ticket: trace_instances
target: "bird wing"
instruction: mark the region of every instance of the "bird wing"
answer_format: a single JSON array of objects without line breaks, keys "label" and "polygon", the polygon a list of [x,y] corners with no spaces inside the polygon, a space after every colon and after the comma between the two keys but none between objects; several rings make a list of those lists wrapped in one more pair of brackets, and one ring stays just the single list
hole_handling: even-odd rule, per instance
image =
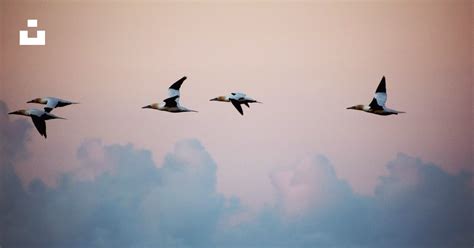
[{"label": "bird wing", "polygon": [[48,98],[46,106],[44,108],[45,112],[49,112],[48,113],[52,111],[52,109],[53,109],[57,106],[58,102],[58,99],[52,98]]},{"label": "bird wing", "polygon": [[243,115],[243,110],[238,100],[232,99],[230,99],[231,102],[241,115]]},{"label": "bird wing", "polygon": [[376,90],[374,97],[369,105],[371,108],[376,109],[383,109],[387,100],[386,86],[385,77],[383,77]]},{"label": "bird wing", "polygon": [[182,84],[182,83],[188,78],[185,76],[183,77],[174,83],[169,87],[169,96],[170,98],[180,94],[179,91]]},{"label": "bird wing", "polygon": [[46,129],[46,125],[45,120],[40,117],[39,117],[32,115],[31,117],[34,124],[39,133],[46,138],[47,138]]},{"label": "bird wing", "polygon": [[375,110],[383,110],[384,108],[384,107],[379,105],[375,97],[374,97],[370,104],[369,103],[370,109]]},{"label": "bird wing", "polygon": [[168,99],[163,100],[164,103],[165,101],[165,107],[177,107],[179,100],[179,95],[175,95],[175,96],[167,98]]}]

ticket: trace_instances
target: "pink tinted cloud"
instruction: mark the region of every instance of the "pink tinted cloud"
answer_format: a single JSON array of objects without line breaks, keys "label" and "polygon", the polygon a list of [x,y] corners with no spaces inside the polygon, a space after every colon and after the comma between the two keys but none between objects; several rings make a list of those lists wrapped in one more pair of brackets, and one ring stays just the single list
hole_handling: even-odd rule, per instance
[{"label": "pink tinted cloud", "polygon": [[336,190],[338,192],[341,185],[346,184],[338,179],[332,165],[324,156],[314,156],[306,157],[294,166],[278,169],[271,174],[271,180],[274,186],[276,193],[278,202],[281,209],[286,216],[292,216],[303,215],[311,209],[323,208],[332,203],[335,199],[332,197]]}]

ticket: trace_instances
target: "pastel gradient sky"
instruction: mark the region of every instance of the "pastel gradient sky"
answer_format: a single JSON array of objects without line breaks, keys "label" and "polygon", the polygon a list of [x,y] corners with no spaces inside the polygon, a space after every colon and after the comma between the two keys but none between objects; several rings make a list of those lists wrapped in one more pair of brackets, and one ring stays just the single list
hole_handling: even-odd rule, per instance
[{"label": "pastel gradient sky", "polygon": [[[358,194],[372,197],[380,177],[390,175],[386,164],[402,153],[436,165],[453,176],[463,170],[472,172],[473,156],[473,32],[472,1],[381,1],[377,2],[349,1],[312,1],[293,3],[282,1],[231,1],[227,2],[201,1],[6,1],[0,4],[1,73],[0,98],[10,110],[42,106],[25,103],[36,97],[55,96],[80,102],[82,104],[54,110],[55,114],[69,119],[49,121],[47,141],[30,128],[25,158],[16,160],[15,169],[25,185],[37,177],[53,187],[60,175],[83,170],[78,148],[89,142],[101,140],[88,148],[96,162],[103,160],[102,146],[133,144],[134,148],[149,150],[154,163],[160,166],[178,141],[197,138],[216,163],[216,191],[226,196],[238,196],[243,205],[255,211],[283,196],[274,193],[275,186],[286,184],[285,173],[275,175],[275,171],[288,167],[304,168],[314,154],[322,154],[330,161],[336,174]],[[347,110],[348,106],[369,103],[383,74],[387,77],[388,107],[408,112],[402,115],[383,117]],[[169,85],[183,76],[188,77],[181,89],[181,104],[200,113],[175,114],[141,109],[144,105],[166,98]],[[240,116],[230,104],[209,102],[209,98],[240,90],[264,103],[245,110],[245,116]],[[27,18],[37,18],[39,27],[47,31],[47,45],[43,47],[18,46],[18,30],[26,28]],[[317,188],[319,177],[315,177],[311,189],[289,189],[288,207],[298,209],[313,205],[303,200]],[[85,178],[92,178],[105,170],[100,162],[95,169],[83,174]],[[8,117],[16,121],[22,117]]]}]

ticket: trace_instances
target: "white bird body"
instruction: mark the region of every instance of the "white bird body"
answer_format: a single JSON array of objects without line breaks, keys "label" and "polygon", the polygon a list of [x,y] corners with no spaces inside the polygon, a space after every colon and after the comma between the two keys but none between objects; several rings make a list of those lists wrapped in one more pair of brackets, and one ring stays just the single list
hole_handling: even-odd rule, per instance
[{"label": "white bird body", "polygon": [[231,93],[228,97],[229,99],[233,99],[243,103],[246,102],[257,102],[256,100],[250,97],[243,93]]},{"label": "white bird body", "polygon": [[67,106],[73,104],[78,104],[78,103],[54,97],[44,97],[40,98],[37,98],[27,102],[28,103],[36,103],[46,105],[44,109],[46,113],[47,112],[50,112],[55,108]]},{"label": "white bird body", "polygon": [[252,98],[247,96],[246,94],[238,92],[236,92],[230,94],[226,96],[221,96],[211,99],[210,101],[231,102],[240,114],[243,115],[243,110],[241,106],[243,104],[250,108],[249,102],[250,103],[262,103]]},{"label": "white bird body", "polygon": [[142,107],[143,108],[147,108],[170,112],[174,113],[187,112],[197,112],[197,111],[189,109],[180,105],[179,101],[180,95],[180,88],[182,84],[187,78],[188,77],[183,77],[177,81],[169,87],[168,93],[169,97],[164,100],[160,103],[155,103]]},{"label": "white bird body", "polygon": [[42,110],[36,109],[27,109],[25,110],[20,110],[8,113],[14,115],[19,115],[28,116],[32,118],[33,123],[40,134],[46,138],[47,138],[46,129],[46,125],[45,121],[47,120],[54,119],[65,119],[57,116]]},{"label": "white bird body", "polygon": [[358,110],[363,111],[369,113],[380,115],[397,115],[400,113],[404,113],[406,112],[394,110],[386,107],[385,104],[387,100],[386,86],[385,77],[383,77],[376,90],[374,97],[369,105],[357,105],[350,107],[346,108],[349,109]]},{"label": "white bird body", "polygon": [[179,100],[176,100],[176,106],[170,106],[165,102],[163,102],[159,103],[155,109],[159,110],[164,111],[175,113],[182,112],[195,112],[194,110],[190,110],[184,107],[179,104]]}]

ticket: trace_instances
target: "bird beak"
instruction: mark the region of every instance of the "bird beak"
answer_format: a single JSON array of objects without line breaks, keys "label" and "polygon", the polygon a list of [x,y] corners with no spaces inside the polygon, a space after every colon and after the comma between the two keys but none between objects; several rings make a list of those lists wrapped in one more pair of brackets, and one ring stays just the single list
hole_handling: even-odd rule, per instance
[{"label": "bird beak", "polygon": [[151,105],[147,105],[147,106],[142,107],[142,109],[151,108],[152,108]]},{"label": "bird beak", "polygon": [[210,99],[210,101],[217,101],[219,99],[216,98],[212,98],[214,99]]},{"label": "bird beak", "polygon": [[347,109],[355,109],[355,107],[353,106],[349,107],[345,108]]},{"label": "bird beak", "polygon": [[31,100],[26,103],[34,103],[34,100]]},{"label": "bird beak", "polygon": [[20,111],[14,111],[7,114],[11,115],[22,115]]}]

